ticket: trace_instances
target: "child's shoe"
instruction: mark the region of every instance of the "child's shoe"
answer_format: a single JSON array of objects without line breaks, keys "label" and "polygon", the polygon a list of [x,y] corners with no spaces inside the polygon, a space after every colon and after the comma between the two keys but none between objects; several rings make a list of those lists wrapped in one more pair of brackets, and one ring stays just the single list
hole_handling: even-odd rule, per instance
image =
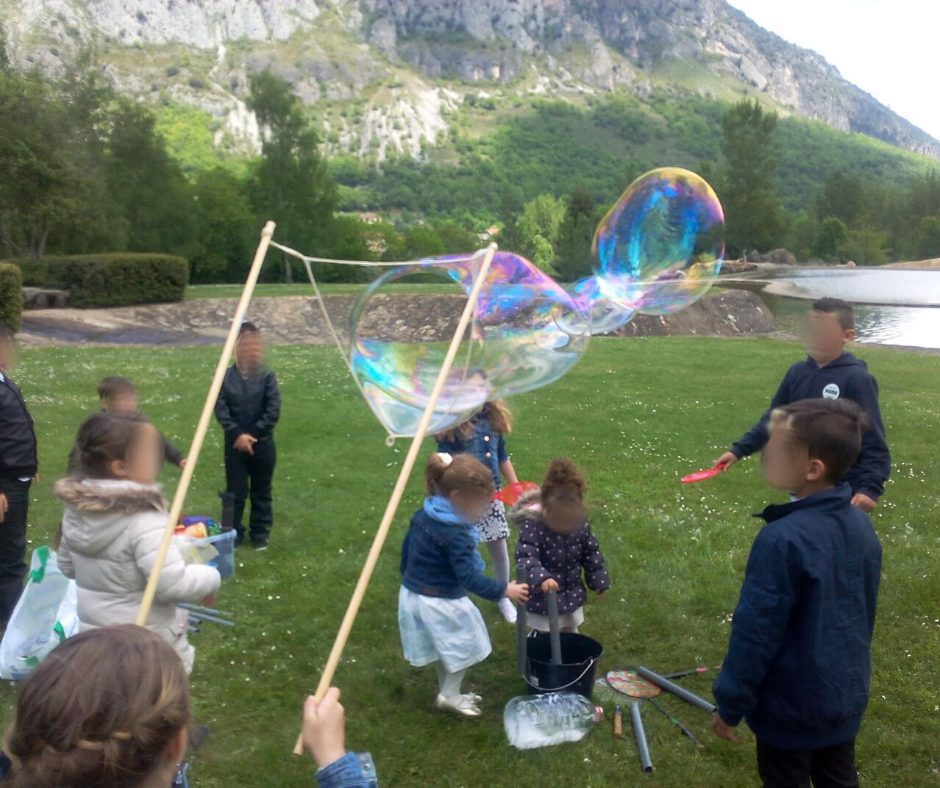
[{"label": "child's shoe", "polygon": [[448,698],[442,695],[438,695],[436,701],[436,707],[441,710],[452,711],[462,716],[469,717],[478,717],[482,713],[477,704],[472,698],[479,698],[479,696],[469,695],[460,695],[453,699]]},{"label": "child's shoe", "polygon": [[515,624],[517,620],[517,611],[515,606],[512,601],[505,597],[504,597],[499,601],[498,605],[500,612],[508,623]]}]

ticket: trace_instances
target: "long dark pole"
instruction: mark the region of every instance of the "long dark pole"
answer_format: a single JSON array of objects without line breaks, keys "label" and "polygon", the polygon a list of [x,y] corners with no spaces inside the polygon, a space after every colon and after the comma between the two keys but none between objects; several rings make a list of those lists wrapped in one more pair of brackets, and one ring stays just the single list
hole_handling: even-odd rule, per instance
[{"label": "long dark pole", "polygon": [[690,704],[698,707],[710,713],[714,713],[716,709],[715,705],[663,677],[644,667],[641,666],[636,669],[637,674],[665,690],[675,695]]},{"label": "long dark pole", "polygon": [[562,654],[561,650],[559,616],[556,591],[550,591],[547,596],[550,635],[551,661],[554,665],[562,665]]}]

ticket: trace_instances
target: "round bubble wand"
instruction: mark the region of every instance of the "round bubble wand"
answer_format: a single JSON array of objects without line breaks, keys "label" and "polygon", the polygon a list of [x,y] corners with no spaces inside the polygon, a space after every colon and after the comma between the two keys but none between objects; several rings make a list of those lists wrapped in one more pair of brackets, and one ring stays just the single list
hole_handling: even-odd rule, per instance
[{"label": "round bubble wand", "polygon": [[[316,691],[316,697],[321,701],[331,684],[360,607],[412,471],[421,449],[438,401],[456,357],[465,333],[472,320],[477,302],[493,260],[497,247],[494,242],[485,251],[464,309],[428,400],[369,552],[344,616]],[[301,734],[297,739],[293,752],[298,756],[303,755],[303,740]]]}]

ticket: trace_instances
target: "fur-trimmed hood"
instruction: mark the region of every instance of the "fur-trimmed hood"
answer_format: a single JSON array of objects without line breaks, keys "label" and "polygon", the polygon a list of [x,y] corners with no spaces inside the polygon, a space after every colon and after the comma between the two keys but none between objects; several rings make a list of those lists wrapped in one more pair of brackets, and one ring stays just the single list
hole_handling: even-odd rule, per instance
[{"label": "fur-trimmed hood", "polygon": [[160,487],[121,480],[64,478],[55,483],[54,494],[66,504],[62,525],[63,533],[77,552],[92,554],[99,552],[133,521],[142,515],[166,515],[166,506]]},{"label": "fur-trimmed hood", "polygon": [[522,494],[518,500],[510,508],[507,513],[507,518],[512,525],[521,526],[523,521],[533,519],[539,519],[541,512],[541,490],[532,490]]},{"label": "fur-trimmed hood", "polygon": [[54,494],[69,506],[84,512],[120,512],[126,514],[142,511],[164,511],[166,506],[160,486],[155,484],[142,484],[130,481],[105,479],[81,479],[70,477],[57,481],[54,486]]}]

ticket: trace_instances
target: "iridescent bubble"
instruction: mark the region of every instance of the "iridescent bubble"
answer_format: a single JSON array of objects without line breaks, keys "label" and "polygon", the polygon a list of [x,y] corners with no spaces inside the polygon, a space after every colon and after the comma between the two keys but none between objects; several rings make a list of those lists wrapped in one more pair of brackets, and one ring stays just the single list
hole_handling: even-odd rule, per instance
[{"label": "iridescent bubble", "polygon": [[[589,316],[585,306],[525,258],[506,252],[496,252],[478,299],[473,321],[464,338],[432,418],[431,433],[464,422],[488,400],[499,399],[538,388],[559,379],[581,358],[590,337]],[[385,286],[411,276],[431,274],[456,284],[455,292],[468,295],[483,255],[438,257],[390,269],[366,289],[354,306],[351,321],[351,366],[373,411],[391,433],[400,437],[414,434],[444,360],[450,337],[402,336],[402,326],[389,326]],[[442,305],[442,309],[452,310],[450,332],[455,329],[463,302]]]},{"label": "iridescent bubble", "polygon": [[594,252],[598,259],[597,275],[599,295],[641,313],[662,315],[677,311],[699,299],[710,287],[719,273],[724,252],[724,219],[722,207],[712,187],[701,177],[690,171],[677,168],[662,168],[650,171],[633,182],[599,224],[594,239]]},{"label": "iridescent bubble", "polygon": [[578,281],[572,288],[572,292],[584,305],[585,309],[590,311],[590,331],[592,335],[600,335],[614,332],[629,322],[633,318],[635,311],[630,307],[624,305],[603,295],[597,277],[591,276]]}]

